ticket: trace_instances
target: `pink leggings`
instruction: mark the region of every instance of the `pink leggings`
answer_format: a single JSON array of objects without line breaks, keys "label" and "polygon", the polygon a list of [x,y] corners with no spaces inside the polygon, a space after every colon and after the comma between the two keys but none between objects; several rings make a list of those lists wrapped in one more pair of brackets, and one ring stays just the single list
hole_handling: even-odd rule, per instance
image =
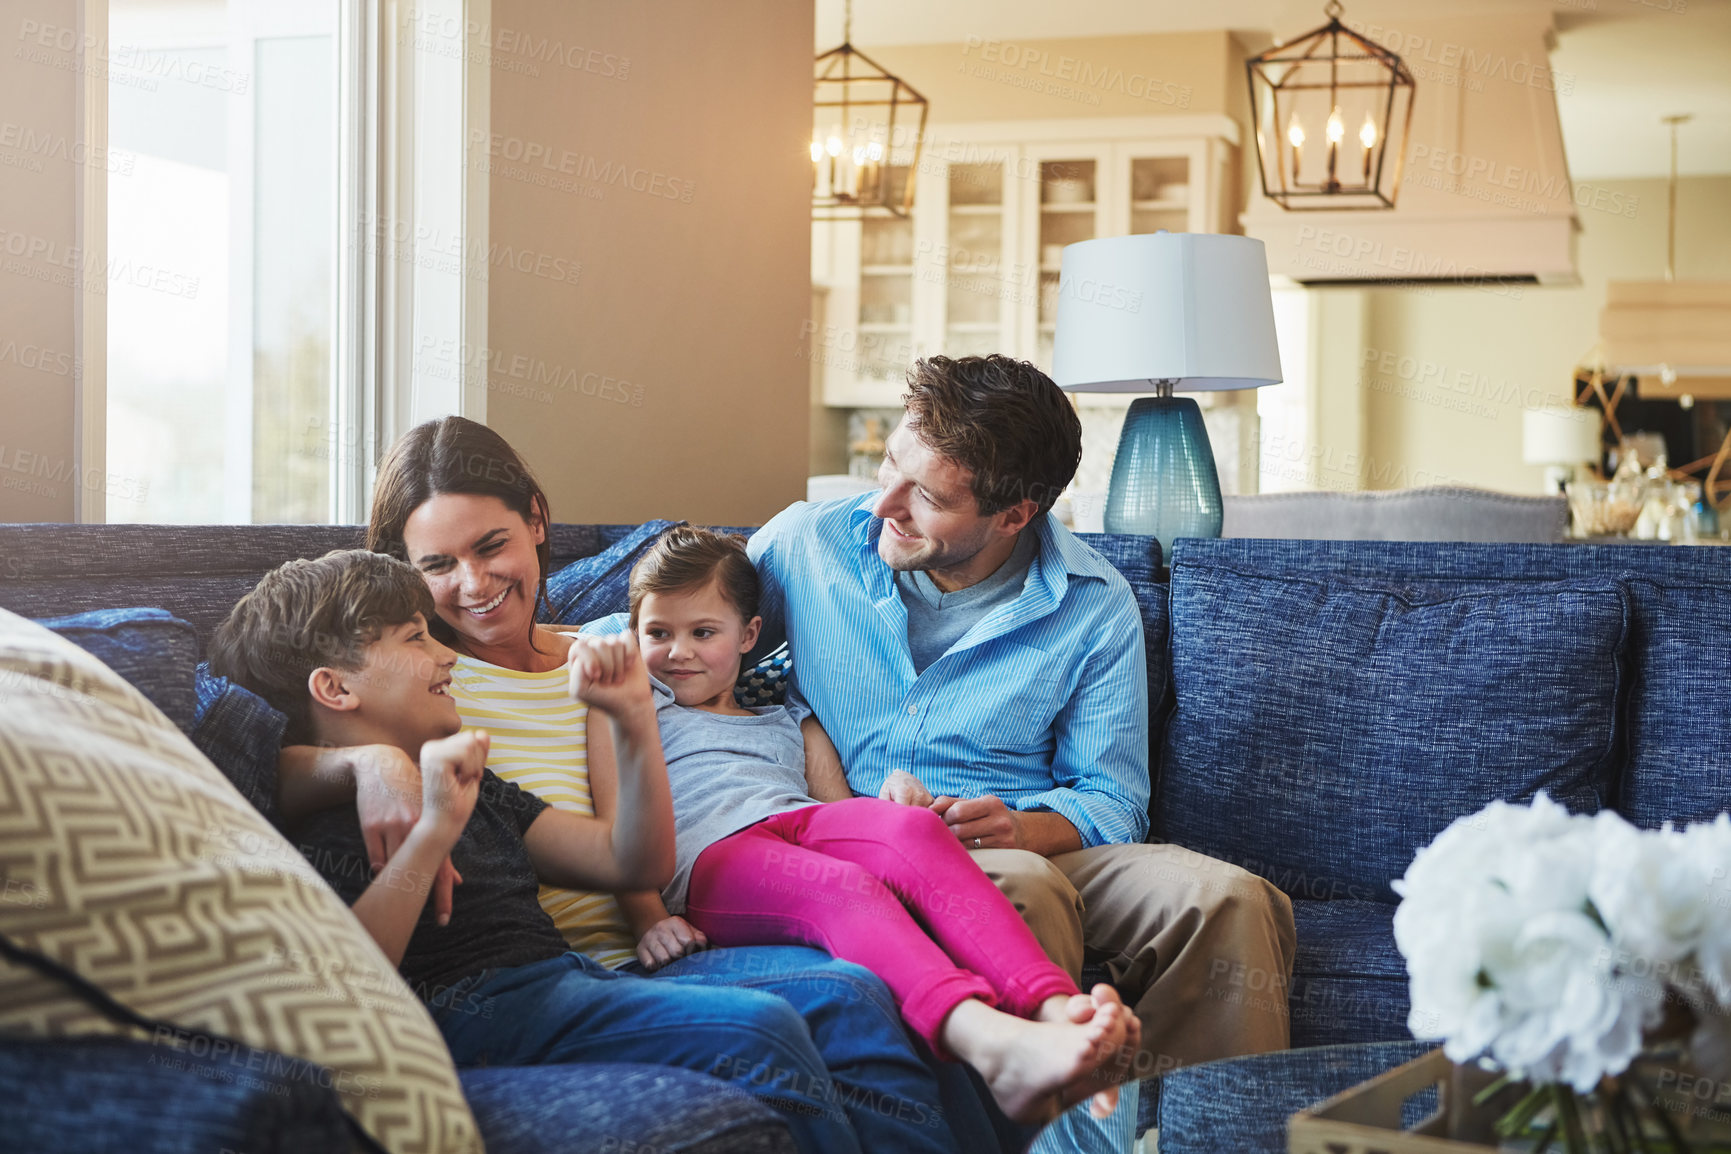
[{"label": "pink leggings", "polygon": [[719,946],[798,944],[814,946],[873,971],[888,984],[908,1025],[940,1054],[948,1054],[938,1037],[946,1016],[963,1000],[973,998],[1028,1019],[1048,997],[1078,993],[1067,972],[1050,961],[1015,909],[977,865],[943,820],[932,811],[871,798],[857,798],[780,813],[716,842],[701,853],[692,870],[686,918]]}]

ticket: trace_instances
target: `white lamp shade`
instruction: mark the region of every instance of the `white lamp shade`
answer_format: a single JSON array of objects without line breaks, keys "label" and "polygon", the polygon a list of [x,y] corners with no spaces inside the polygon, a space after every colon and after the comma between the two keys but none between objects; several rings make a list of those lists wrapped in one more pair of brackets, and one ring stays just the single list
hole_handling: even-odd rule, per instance
[{"label": "white lamp shade", "polygon": [[1276,384],[1282,380],[1264,245],[1261,241],[1240,236],[1162,233],[1094,239],[1064,247],[1056,315],[1053,380],[1061,387],[1072,391],[1149,393],[1153,381],[1171,380],[1175,391],[1233,390]]},{"label": "white lamp shade", "polygon": [[1600,421],[1597,411],[1583,408],[1548,407],[1524,411],[1523,416],[1523,463],[1530,465],[1575,465],[1598,460],[1601,454]]}]

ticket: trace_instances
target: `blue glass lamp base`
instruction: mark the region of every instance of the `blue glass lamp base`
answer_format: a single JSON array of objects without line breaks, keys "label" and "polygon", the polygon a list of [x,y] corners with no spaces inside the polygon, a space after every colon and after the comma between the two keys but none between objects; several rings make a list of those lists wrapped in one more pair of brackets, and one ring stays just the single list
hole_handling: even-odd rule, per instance
[{"label": "blue glass lamp base", "polygon": [[1169,564],[1173,540],[1182,537],[1220,537],[1223,521],[1223,504],[1217,470],[1199,405],[1189,397],[1136,398],[1128,411],[1114,463],[1104,515],[1105,532],[1156,536]]}]

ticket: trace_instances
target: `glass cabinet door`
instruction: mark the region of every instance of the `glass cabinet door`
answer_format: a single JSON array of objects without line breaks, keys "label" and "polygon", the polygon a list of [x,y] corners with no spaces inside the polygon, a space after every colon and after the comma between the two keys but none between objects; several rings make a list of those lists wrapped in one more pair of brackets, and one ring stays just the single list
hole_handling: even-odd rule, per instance
[{"label": "glass cabinet door", "polygon": [[1096,158],[1043,160],[1039,165],[1039,210],[1036,248],[1040,285],[1038,309],[1036,362],[1046,371],[1051,371],[1062,253],[1064,246],[1101,235],[1099,221],[1101,164]]},{"label": "glass cabinet door", "polygon": [[[863,377],[899,380],[905,369],[913,332],[914,231],[912,218],[873,214],[860,220],[859,285],[857,328],[859,335],[859,368]],[[909,176],[907,166],[893,166],[888,170],[894,196],[899,194]]]},{"label": "glass cabinet door", "polygon": [[1004,209],[1004,169],[1002,164],[951,164],[947,172],[948,194],[947,248],[945,255],[945,325],[942,351],[951,358],[1005,352],[1004,305],[1006,291],[1013,291],[1013,278],[1006,259]]},{"label": "glass cabinet door", "polygon": [[1129,167],[1130,199],[1129,234],[1147,234],[1161,231],[1188,232],[1192,192],[1189,157],[1184,156],[1131,158]]}]

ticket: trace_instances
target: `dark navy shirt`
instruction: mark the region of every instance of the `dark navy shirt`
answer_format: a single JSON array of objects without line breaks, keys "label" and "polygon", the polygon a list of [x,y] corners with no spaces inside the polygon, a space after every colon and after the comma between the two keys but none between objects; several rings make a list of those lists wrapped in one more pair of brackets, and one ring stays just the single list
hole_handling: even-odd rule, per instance
[{"label": "dark navy shirt", "polygon": [[[487,770],[484,774],[475,810],[449,856],[464,882],[454,888],[453,911],[448,926],[438,927],[430,891],[399,969],[421,1000],[436,1004],[453,983],[491,968],[521,966],[566,953],[567,944],[537,900],[539,882],[522,838],[548,803]],[[338,806],[310,816],[291,829],[290,839],[346,904],[354,904],[373,880],[358,817],[354,806]]]}]

